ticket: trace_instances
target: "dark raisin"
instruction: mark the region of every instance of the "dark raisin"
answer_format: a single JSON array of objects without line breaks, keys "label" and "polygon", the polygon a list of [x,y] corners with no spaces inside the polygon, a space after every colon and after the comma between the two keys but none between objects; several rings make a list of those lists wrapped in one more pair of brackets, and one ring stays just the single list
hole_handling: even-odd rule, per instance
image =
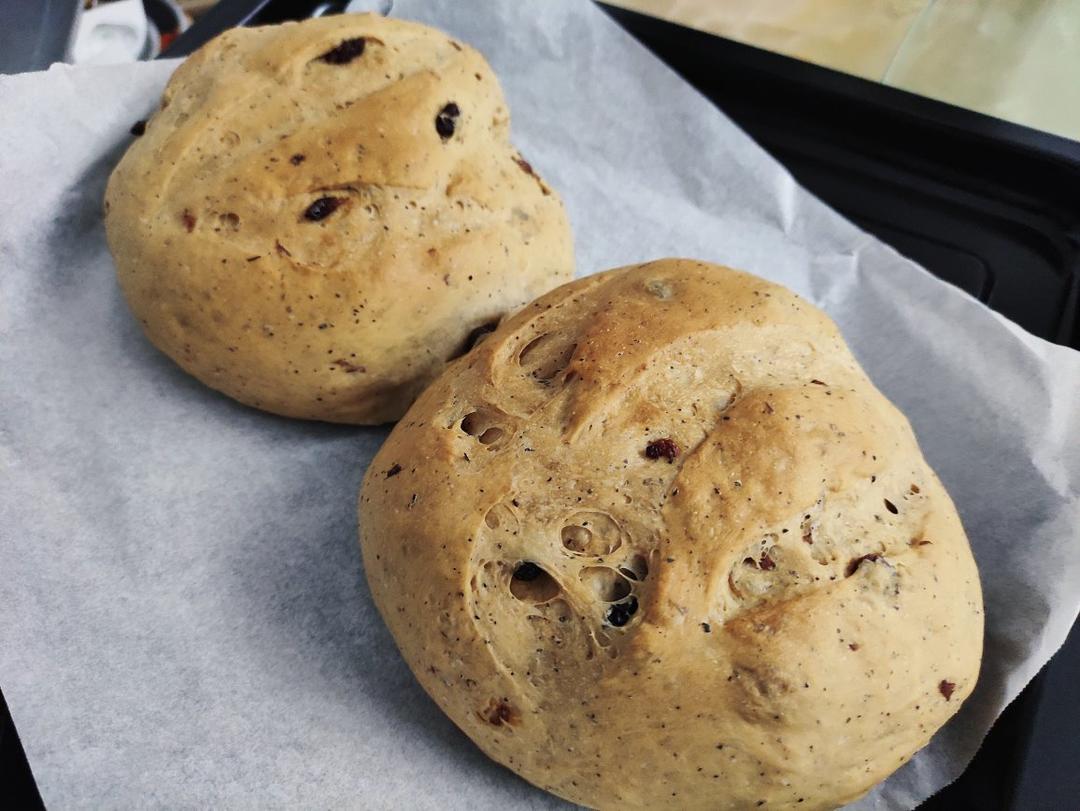
[{"label": "dark raisin", "polygon": [[453,102],[448,102],[440,111],[435,119],[435,129],[444,142],[453,136],[456,128],[456,123],[457,119],[460,115],[460,110],[457,104]]},{"label": "dark raisin", "polygon": [[845,576],[849,577],[853,575],[859,567],[864,561],[876,561],[880,559],[880,554],[872,553],[851,560],[848,564],[845,572]]},{"label": "dark raisin", "polygon": [[181,219],[187,232],[190,233],[194,230],[197,220],[194,214],[190,210],[186,209],[181,213]]},{"label": "dark raisin", "polygon": [[947,680],[942,680],[938,686],[939,691],[947,701],[951,700],[951,696],[955,690],[956,684]]},{"label": "dark raisin", "polygon": [[534,580],[542,574],[543,570],[537,564],[527,561],[519,564],[513,574],[513,578],[522,581],[528,582]]},{"label": "dark raisin", "polygon": [[701,623],[702,630],[706,633],[710,633],[711,631],[711,627],[709,623],[704,623],[705,622]]},{"label": "dark raisin", "polygon": [[306,159],[305,155],[300,153],[296,153],[290,157],[290,163],[295,166],[299,165]]},{"label": "dark raisin", "polygon": [[130,127],[130,134],[134,136],[139,137],[145,133],[147,121],[143,120],[138,120]]},{"label": "dark raisin", "polygon": [[894,514],[898,514],[898,509],[893,502],[887,499],[884,499],[884,504],[886,508],[890,513]]},{"label": "dark raisin", "polygon": [[348,63],[359,57],[363,54],[365,47],[365,39],[361,37],[345,39],[338,45],[320,56],[319,59],[326,63],[336,65],[343,65]]},{"label": "dark raisin", "polygon": [[768,552],[763,552],[761,556],[759,565],[762,570],[773,570],[776,568],[776,564],[769,555]]},{"label": "dark raisin", "polygon": [[516,725],[518,721],[518,714],[505,698],[498,701],[492,700],[489,704],[485,712],[480,714],[484,719],[493,726],[512,725]]},{"label": "dark raisin", "polygon": [[656,460],[665,457],[670,465],[679,454],[680,450],[677,444],[671,438],[664,438],[650,441],[646,447],[644,452],[647,459]]},{"label": "dark raisin", "polygon": [[522,157],[515,155],[514,160],[522,171],[531,176],[536,176],[533,168],[529,162]]},{"label": "dark raisin", "polygon": [[848,647],[849,647],[850,650],[855,651],[859,650],[859,645],[860,644],[852,642],[854,643],[849,643]]},{"label": "dark raisin", "polygon": [[397,475],[403,470],[400,464],[395,463],[392,467],[387,470],[385,475],[387,479]]},{"label": "dark raisin", "polygon": [[503,723],[507,723],[513,718],[513,714],[509,706],[505,703],[500,703],[492,714],[489,716],[491,723],[498,725]]},{"label": "dark raisin", "polygon": [[607,613],[607,622],[611,625],[617,627],[621,627],[627,624],[632,616],[636,613],[638,606],[638,602],[636,597],[632,596],[624,602],[616,604],[610,607]]},{"label": "dark raisin", "polygon": [[330,215],[345,202],[345,198],[333,197],[321,197],[310,204],[303,214],[304,218],[311,221],[319,221],[324,219]]}]

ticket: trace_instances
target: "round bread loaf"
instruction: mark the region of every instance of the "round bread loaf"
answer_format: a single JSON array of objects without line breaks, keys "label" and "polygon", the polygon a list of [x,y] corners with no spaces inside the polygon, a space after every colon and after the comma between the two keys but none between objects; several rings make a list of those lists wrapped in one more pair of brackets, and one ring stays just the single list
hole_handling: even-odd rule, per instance
[{"label": "round bread loaf", "polygon": [[368,14],[336,16],[264,28],[231,30],[204,46],[175,71],[155,114],[112,174],[106,194],[106,228],[122,290],[152,342],[194,376],[243,403],[287,416],[353,423],[377,423],[397,419],[448,360],[466,351],[472,334],[492,326],[502,315],[573,276],[572,239],[561,201],[509,143],[509,116],[497,79],[479,53],[431,28]]},{"label": "round bread loaf", "polygon": [[956,509],[920,451],[908,422],[871,384],[828,317],[789,291],[748,274],[698,262],[666,260],[589,276],[552,291],[509,319],[433,383],[396,427],[366,473],[360,500],[361,545],[368,580],[376,603],[418,680],[439,705],[491,757],[567,800],[599,808],[829,808],[854,800],[909,759],[960,706],[976,683],[982,647],[982,603],[977,571]]}]

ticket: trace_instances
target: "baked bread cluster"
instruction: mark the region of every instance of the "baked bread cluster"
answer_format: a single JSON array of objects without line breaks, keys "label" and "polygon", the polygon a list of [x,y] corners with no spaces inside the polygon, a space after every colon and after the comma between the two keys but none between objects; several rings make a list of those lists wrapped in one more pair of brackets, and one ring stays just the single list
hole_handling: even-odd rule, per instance
[{"label": "baked bread cluster", "polygon": [[491,757],[567,800],[598,808],[655,809],[832,808],[854,800],[909,759],[959,707],[974,687],[980,664],[983,620],[978,574],[956,510],[922,455],[907,420],[873,387],[828,317],[789,291],[743,272],[689,260],[666,260],[600,273],[556,288],[573,276],[572,239],[562,203],[509,141],[509,113],[493,71],[476,51],[431,28],[372,15],[349,15],[223,34],[182,64],[111,178],[106,193],[106,227],[121,287],[150,340],[193,376],[243,403],[286,416],[351,423],[399,422],[366,473],[359,503],[362,553],[373,597],[411,668],[433,699]]},{"label": "baked bread cluster", "polygon": [[246,404],[287,416],[350,423],[380,423],[398,418],[428,381],[501,316],[573,276],[570,228],[559,198],[509,142],[509,113],[496,77],[478,52],[438,31],[416,24],[366,14],[326,17],[297,24],[230,30],[206,45],[179,67],[164,92],[160,109],[144,126],[110,178],[106,196],[106,227],[122,290],[151,341],[197,379]]},{"label": "baked bread cluster", "polygon": [[598,274],[561,286],[517,313],[436,379],[397,426],[367,471],[360,499],[361,541],[366,572],[375,601],[418,680],[450,717],[491,757],[567,800],[598,808],[831,808],[856,799],[910,758],[959,707],[975,685],[981,654],[983,618],[979,578],[960,520],[945,490],[922,456],[907,420],[872,385],[828,317],[788,290],[744,273],[699,262],[668,260]]}]

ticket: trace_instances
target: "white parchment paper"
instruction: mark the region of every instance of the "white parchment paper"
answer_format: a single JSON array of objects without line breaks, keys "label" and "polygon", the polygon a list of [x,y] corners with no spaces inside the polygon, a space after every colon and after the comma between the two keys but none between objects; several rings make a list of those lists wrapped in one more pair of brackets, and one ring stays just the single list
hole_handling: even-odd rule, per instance
[{"label": "white parchment paper", "polygon": [[[146,342],[119,295],[100,222],[105,178],[129,140],[128,127],[153,108],[175,63],[72,69],[0,79],[0,681],[45,801],[51,808],[178,807],[548,808],[560,803],[486,760],[440,713],[414,682],[370,602],[356,544],[355,496],[363,471],[386,431],[291,422],[239,406],[187,377]],[[986,656],[977,692],[930,746],[859,805],[864,808],[909,808],[954,778],[970,759],[992,721],[1062,643],[1080,605],[1080,354],[1037,340],[867,236],[796,186],[788,174],[716,110],[587,2],[398,0],[394,14],[435,24],[479,47],[495,66],[510,99],[516,143],[564,197],[575,227],[580,273],[674,254],[724,262],[787,284],[831,313],[876,384],[904,410],[962,513],[981,570],[987,607]]]}]

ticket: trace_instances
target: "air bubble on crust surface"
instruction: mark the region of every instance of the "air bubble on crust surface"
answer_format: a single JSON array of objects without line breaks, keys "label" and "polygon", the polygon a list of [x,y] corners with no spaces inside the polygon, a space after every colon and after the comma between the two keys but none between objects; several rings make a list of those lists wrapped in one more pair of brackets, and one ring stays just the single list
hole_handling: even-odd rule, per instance
[{"label": "air bubble on crust surface", "polygon": [[481,444],[490,445],[494,443],[503,436],[505,432],[500,427],[490,427],[485,430],[478,436],[478,440]]},{"label": "air bubble on crust surface", "polygon": [[526,344],[520,351],[518,355],[518,361],[520,365],[525,366],[530,355],[545,341],[550,337],[550,333],[543,333]]},{"label": "air bubble on crust surface", "polygon": [[546,383],[554,378],[568,366],[576,349],[576,344],[562,344],[553,333],[543,333],[527,343],[518,353],[518,363],[537,381]]},{"label": "air bubble on crust surface", "polygon": [[564,547],[576,552],[583,552],[588,549],[592,539],[592,534],[590,530],[583,526],[577,525],[570,525],[563,527],[561,532],[561,536]]},{"label": "air bubble on crust surface", "polygon": [[480,594],[487,590],[496,589],[502,575],[502,565],[494,561],[489,560],[481,563],[476,566],[470,579],[470,588],[476,594]]},{"label": "air bubble on crust surface", "polygon": [[513,512],[504,504],[499,503],[493,506],[486,512],[484,520],[487,527],[491,529],[509,529],[515,526],[517,522]]},{"label": "air bubble on crust surface", "polygon": [[604,513],[596,512],[580,512],[571,516],[560,532],[563,547],[573,553],[597,557],[609,554],[618,549],[622,543],[622,534],[619,526],[615,520]]},{"label": "air bubble on crust surface", "polygon": [[806,555],[791,542],[790,548],[780,544],[778,533],[766,533],[756,541],[748,545],[736,558],[728,574],[727,583],[733,597],[743,604],[743,608],[748,608],[768,599],[779,598],[792,590],[801,588],[805,579],[799,570],[798,555]]},{"label": "air bubble on crust surface", "polygon": [[631,584],[625,577],[615,570],[608,567],[599,566],[595,567],[586,567],[580,571],[579,576],[583,584],[587,586],[594,599],[606,603],[612,603],[621,600],[630,595],[631,591]]},{"label": "air bubble on crust surface", "polygon": [[592,637],[601,648],[606,648],[611,645],[612,639],[602,628],[592,630]]},{"label": "air bubble on crust surface", "polygon": [[560,585],[551,574],[535,563],[530,561],[522,561],[516,565],[510,579],[510,590],[512,595],[519,600],[538,604],[547,602],[555,598],[561,591]]},{"label": "air bubble on crust surface", "polygon": [[649,571],[648,562],[646,556],[640,553],[635,553],[624,562],[619,568],[619,572],[625,577],[631,580],[638,581],[644,581],[648,575]]},{"label": "air bubble on crust surface", "polygon": [[466,434],[473,437],[483,445],[492,446],[507,433],[499,424],[499,415],[493,412],[481,409],[467,414],[462,418],[459,424],[460,430]]}]

